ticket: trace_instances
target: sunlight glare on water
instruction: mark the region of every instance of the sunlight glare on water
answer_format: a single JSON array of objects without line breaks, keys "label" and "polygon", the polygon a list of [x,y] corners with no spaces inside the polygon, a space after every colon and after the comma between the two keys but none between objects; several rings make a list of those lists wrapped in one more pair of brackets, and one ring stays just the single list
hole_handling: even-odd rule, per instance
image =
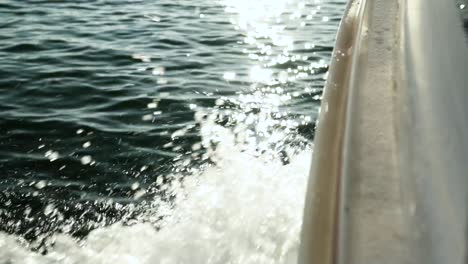
[{"label": "sunlight glare on water", "polygon": [[[191,33],[183,29],[185,39],[177,39],[177,32],[172,32],[174,39],[163,39],[166,44],[183,46],[174,55],[176,63],[165,65],[172,57],[147,55],[152,52],[133,52],[132,59],[144,64],[136,69],[143,84],[149,75],[158,87],[157,96],[149,101],[146,96],[139,105],[137,122],[144,122],[145,133],[128,133],[137,139],[155,128],[157,135],[171,141],[164,143],[158,153],[170,157],[170,171],[148,184],[141,180],[140,175],[149,171],[151,166],[146,164],[137,166],[126,160],[125,164],[137,170],[132,181],[126,182],[132,200],[142,202],[123,205],[113,199],[100,198],[96,200],[117,210],[133,213],[138,216],[124,215],[120,221],[111,225],[101,225],[79,239],[72,235],[74,221],[69,223],[33,247],[27,239],[11,234],[0,233],[0,263],[28,263],[32,264],[57,263],[83,263],[174,264],[178,263],[211,264],[233,263],[246,264],[291,264],[296,262],[306,185],[310,163],[313,129],[325,73],[337,22],[331,26],[323,26],[323,35],[313,32],[326,22],[322,2],[317,0],[220,0],[221,14],[210,13],[208,8],[195,8],[197,23],[210,23],[211,18],[217,14],[233,30],[236,41],[221,44],[221,51],[210,53],[207,60],[214,60],[213,55],[227,59],[235,54],[242,57],[234,63],[227,63],[212,73],[205,69],[210,66],[195,49],[188,51],[184,48],[199,40],[189,38]],[[82,149],[78,158],[79,164],[90,168],[100,165],[98,156],[85,151],[101,146],[99,141],[86,138],[79,145]],[[203,75],[202,87],[213,85],[212,91],[196,91],[198,101],[188,96],[190,78]],[[192,120],[172,121],[164,129],[158,128],[164,117],[189,115]],[[60,219],[63,213],[51,202],[46,208],[46,215]],[[163,12],[143,16],[159,25],[168,20]],[[63,156],[62,151],[45,149],[45,157],[54,162]],[[91,137],[90,131],[80,128],[72,133],[82,137]],[[183,73],[178,72],[179,65],[188,62],[196,64]],[[329,7],[337,21],[341,11],[334,2]],[[45,180],[34,184],[41,191],[47,187]],[[185,108],[171,107],[181,99]],[[193,3],[182,1],[181,5],[193,8]],[[203,41],[208,47],[216,42],[209,39]],[[98,213],[96,222],[103,219],[107,215]],[[135,152],[148,148],[144,143]],[[180,93],[177,81],[184,84]],[[43,255],[31,249],[42,249]],[[205,4],[211,7],[215,2],[211,1]],[[223,24],[216,20],[215,27]],[[187,149],[181,144],[190,144]]]}]

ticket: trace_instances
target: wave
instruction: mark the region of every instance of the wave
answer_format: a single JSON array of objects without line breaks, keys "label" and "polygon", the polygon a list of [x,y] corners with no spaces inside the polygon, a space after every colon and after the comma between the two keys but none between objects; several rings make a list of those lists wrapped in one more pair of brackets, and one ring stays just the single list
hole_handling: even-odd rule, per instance
[{"label": "wave", "polygon": [[217,133],[223,140],[210,155],[216,163],[197,173],[187,176],[174,174],[174,179],[183,178],[183,181],[174,181],[170,184],[160,183],[162,188],[165,188],[177,198],[170,204],[161,200],[155,202],[160,204],[153,217],[164,217],[162,222],[157,227],[149,223],[141,223],[125,226],[120,223],[94,230],[84,240],[77,240],[66,234],[56,234],[46,242],[51,245],[47,253],[43,255],[30,251],[17,237],[0,233],[0,263],[126,263],[130,264],[161,263],[202,263],[206,264],[231,263],[295,263],[297,255],[302,218],[303,203],[310,159],[310,150],[303,150],[290,158],[290,163],[286,165],[280,160],[270,158],[264,155],[257,156],[242,149],[235,142],[235,135],[227,129],[220,127],[210,127],[210,130],[216,129]]}]

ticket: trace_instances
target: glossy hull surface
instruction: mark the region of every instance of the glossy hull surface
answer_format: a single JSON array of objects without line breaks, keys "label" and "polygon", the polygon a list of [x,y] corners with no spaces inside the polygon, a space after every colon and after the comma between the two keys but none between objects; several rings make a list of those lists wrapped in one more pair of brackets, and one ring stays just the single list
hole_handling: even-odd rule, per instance
[{"label": "glossy hull surface", "polygon": [[465,263],[468,171],[468,141],[464,135],[468,135],[468,105],[464,103],[468,97],[468,82],[465,72],[468,67],[468,51],[455,5],[451,6],[444,1],[432,0],[392,1],[384,0],[351,0],[341,24],[322,104],[307,195],[299,263]]}]

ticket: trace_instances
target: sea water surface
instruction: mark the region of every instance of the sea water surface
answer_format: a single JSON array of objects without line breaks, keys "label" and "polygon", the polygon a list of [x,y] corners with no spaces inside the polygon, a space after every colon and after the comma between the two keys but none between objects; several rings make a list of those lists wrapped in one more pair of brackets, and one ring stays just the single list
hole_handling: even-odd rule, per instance
[{"label": "sea water surface", "polygon": [[336,31],[347,0],[88,0],[84,1],[2,0],[0,7],[0,263],[294,263],[298,246],[303,204],[316,117]]}]

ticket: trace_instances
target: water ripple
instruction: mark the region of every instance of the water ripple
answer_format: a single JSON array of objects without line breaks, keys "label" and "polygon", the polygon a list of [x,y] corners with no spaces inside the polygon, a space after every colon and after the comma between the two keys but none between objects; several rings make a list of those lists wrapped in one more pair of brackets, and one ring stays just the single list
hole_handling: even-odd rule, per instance
[{"label": "water ripple", "polygon": [[[0,230],[21,234],[29,240],[40,240],[70,223],[73,225],[64,231],[80,237],[96,227],[137,216],[145,205],[143,201],[159,195],[157,188],[150,191],[149,186],[194,163],[201,164],[213,162],[206,158],[200,159],[208,150],[196,144],[201,141],[200,113],[212,113],[216,124],[233,128],[245,124],[267,124],[311,139],[328,61],[332,50],[335,33],[345,1],[214,1],[169,1],[94,0],[60,1],[30,0],[21,1],[5,0],[0,3],[0,62],[0,166],[3,176],[0,180]],[[284,145],[268,141],[264,143],[278,152],[299,143],[285,136]],[[254,129],[260,139],[280,137],[263,126]],[[61,218],[50,219],[43,211],[51,204],[62,213]],[[266,8],[244,10],[240,3],[258,5],[265,4]],[[180,168],[173,165],[191,155],[195,158]],[[26,208],[29,220],[16,225],[16,220],[24,218]],[[141,189],[149,190],[140,200]],[[142,187],[135,188],[135,181]]]}]

